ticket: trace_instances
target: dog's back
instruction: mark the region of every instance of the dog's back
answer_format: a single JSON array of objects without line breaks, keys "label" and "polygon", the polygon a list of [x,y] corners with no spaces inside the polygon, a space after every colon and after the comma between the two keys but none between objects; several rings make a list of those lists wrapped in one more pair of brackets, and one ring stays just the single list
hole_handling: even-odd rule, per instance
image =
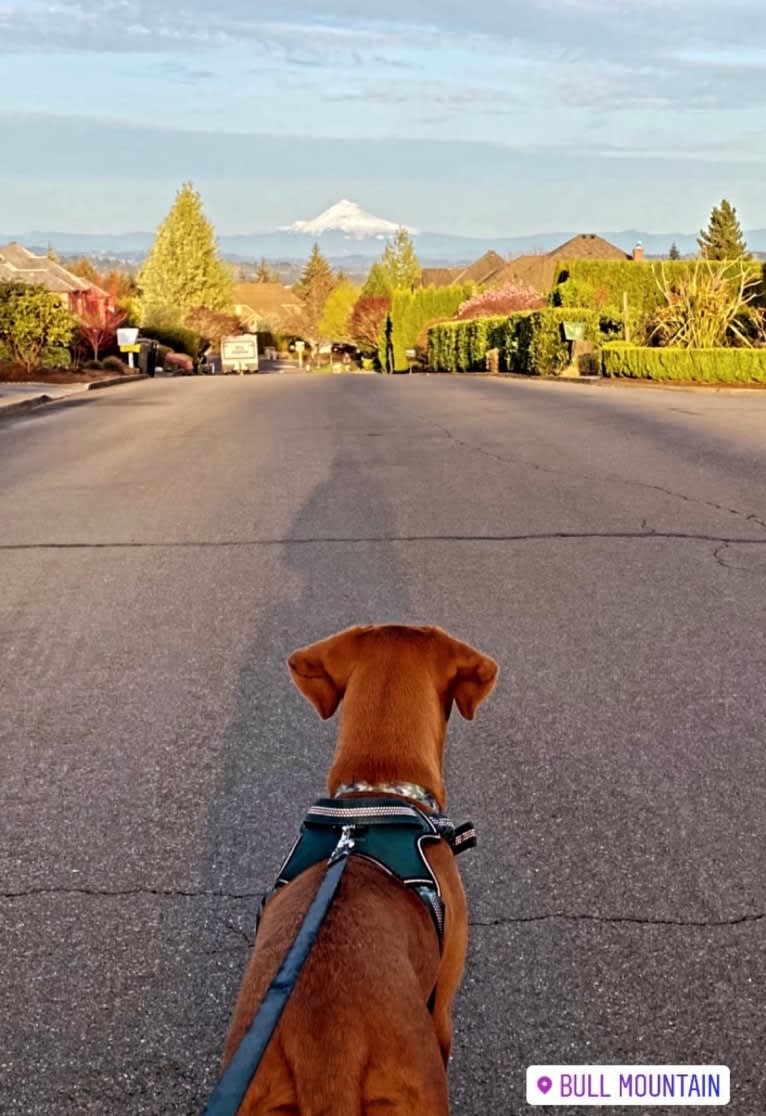
[{"label": "dog's back", "polygon": [[[440,840],[424,850],[444,901],[444,928],[441,943],[426,907],[411,890],[362,857],[352,856],[335,899],[241,1109],[242,1116],[444,1116],[448,1111],[446,1068],[451,1042],[451,1004],[462,972],[467,940],[467,917],[464,894],[451,848]],[[296,684],[325,719],[344,701],[338,744],[328,783],[331,796],[344,784],[361,785],[399,782],[424,787],[443,808],[442,757],[447,720],[453,700],[468,719],[494,686],[497,668],[494,661],[436,628],[385,627],[355,628],[295,653],[288,662]],[[227,1041],[225,1060],[229,1060],[246,1031],[313,898],[326,865],[319,863],[276,892],[266,905]]]}]

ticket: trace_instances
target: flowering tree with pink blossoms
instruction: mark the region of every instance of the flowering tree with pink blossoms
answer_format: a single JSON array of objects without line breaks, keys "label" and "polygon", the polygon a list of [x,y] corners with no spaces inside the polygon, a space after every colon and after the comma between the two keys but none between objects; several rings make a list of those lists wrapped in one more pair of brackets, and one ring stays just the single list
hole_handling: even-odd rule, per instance
[{"label": "flowering tree with pink blossoms", "polygon": [[462,320],[492,316],[499,316],[525,310],[539,309],[545,305],[545,300],[533,289],[521,283],[510,281],[497,288],[492,288],[473,296],[460,306],[457,317]]}]

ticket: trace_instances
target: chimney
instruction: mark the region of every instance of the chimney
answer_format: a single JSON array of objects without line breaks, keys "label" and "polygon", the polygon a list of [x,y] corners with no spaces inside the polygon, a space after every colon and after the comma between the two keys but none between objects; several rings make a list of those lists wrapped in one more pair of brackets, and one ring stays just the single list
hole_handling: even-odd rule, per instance
[{"label": "chimney", "polygon": [[633,250],[632,257],[633,261],[643,261],[645,257],[644,256],[644,250],[643,246],[641,242],[637,242]]}]

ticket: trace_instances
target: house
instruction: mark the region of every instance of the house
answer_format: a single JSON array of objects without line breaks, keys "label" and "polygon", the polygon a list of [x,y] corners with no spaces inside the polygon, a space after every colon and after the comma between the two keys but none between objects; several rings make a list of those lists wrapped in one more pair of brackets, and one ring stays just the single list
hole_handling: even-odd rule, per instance
[{"label": "house", "polygon": [[36,255],[13,241],[0,249],[0,282],[12,282],[40,286],[52,293],[76,316],[81,317],[87,314],[96,314],[103,316],[114,309],[114,299],[110,294],[91,282],[74,274],[49,257]]},{"label": "house", "polygon": [[568,260],[612,260],[623,261],[643,258],[643,248],[637,247],[632,256],[596,234],[579,234],[547,253],[521,256],[506,263],[502,271],[497,274],[492,285],[502,285],[509,282],[519,282],[543,294],[551,289],[556,282],[558,264]]},{"label": "house", "polygon": [[562,261],[578,259],[618,260],[643,259],[643,250],[639,244],[630,255],[596,234],[579,234],[550,252],[520,256],[510,261],[503,260],[496,252],[488,252],[468,268],[436,269],[423,269],[423,285],[444,286],[456,283],[475,281],[480,286],[500,286],[510,282],[522,283],[543,294],[552,288],[556,280],[557,266]]},{"label": "house", "polygon": [[479,285],[487,285],[493,282],[496,275],[506,267],[507,263],[498,253],[490,250],[473,263],[465,267],[449,268],[427,268],[422,270],[421,282],[422,286],[434,286],[439,287],[473,282]]},{"label": "house", "polygon": [[235,284],[234,292],[235,312],[250,332],[270,332],[280,334],[289,334],[300,333],[304,307],[301,299],[288,288],[279,283],[250,282]]}]

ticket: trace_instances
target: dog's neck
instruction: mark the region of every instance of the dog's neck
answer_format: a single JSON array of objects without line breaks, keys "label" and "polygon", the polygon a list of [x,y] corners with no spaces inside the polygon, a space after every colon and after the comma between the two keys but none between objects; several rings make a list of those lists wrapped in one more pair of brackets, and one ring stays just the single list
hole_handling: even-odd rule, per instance
[{"label": "dog's neck", "polygon": [[439,809],[445,809],[446,797],[441,771],[446,726],[446,720],[435,693],[433,698],[403,686],[398,678],[389,682],[379,676],[355,677],[347,690],[343,703],[335,757],[328,779],[329,794],[335,795],[340,786],[364,783],[374,786],[408,784],[424,788],[435,800]]},{"label": "dog's neck", "polygon": [[438,813],[440,809],[437,799],[424,787],[410,783],[394,783],[372,784],[362,781],[350,784],[341,784],[334,793],[335,798],[356,794],[374,794],[381,797],[393,796],[406,798],[431,811]]}]

